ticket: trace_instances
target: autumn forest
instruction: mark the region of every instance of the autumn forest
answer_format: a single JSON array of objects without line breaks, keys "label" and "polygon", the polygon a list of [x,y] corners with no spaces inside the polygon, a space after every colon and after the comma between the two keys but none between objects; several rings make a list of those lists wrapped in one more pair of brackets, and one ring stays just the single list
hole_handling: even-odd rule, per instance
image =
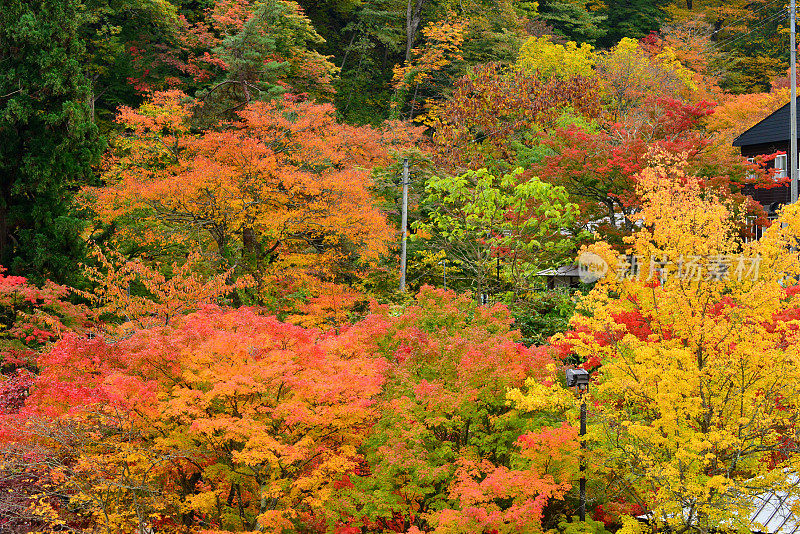
[{"label": "autumn forest", "polygon": [[[458,0],[5,0],[0,12],[0,533],[134,534],[264,532],[278,534],[557,534],[775,532],[755,510],[769,495],[800,504],[800,206],[759,203],[753,196],[787,186],[786,153],[772,149],[744,158],[733,140],[789,102],[788,6],[774,0]],[[588,378],[586,386],[567,384],[566,370]]]}]

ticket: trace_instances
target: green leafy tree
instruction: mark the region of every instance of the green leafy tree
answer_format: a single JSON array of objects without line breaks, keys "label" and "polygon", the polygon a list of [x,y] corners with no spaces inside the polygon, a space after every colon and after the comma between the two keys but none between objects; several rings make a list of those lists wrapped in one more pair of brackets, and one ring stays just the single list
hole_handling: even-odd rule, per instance
[{"label": "green leafy tree", "polygon": [[338,111],[350,122],[361,124],[377,124],[388,117],[389,101],[392,95],[390,83],[395,65],[405,60],[407,2],[400,0],[367,0],[310,2],[300,1],[314,27],[326,41],[315,46],[319,52],[331,56],[333,63],[340,69],[339,76],[332,81],[336,91],[334,99]]},{"label": "green leafy tree", "polygon": [[83,245],[79,237],[83,224],[71,206],[71,190],[91,178],[91,167],[97,161],[102,144],[90,117],[87,102],[89,88],[81,65],[84,49],[78,35],[80,4],[77,0],[15,0],[5,3],[0,13],[0,153],[0,263],[7,266],[11,273],[24,274],[36,282],[48,278],[65,282],[73,277],[75,260],[83,255]]},{"label": "green leafy tree", "polygon": [[668,19],[664,7],[655,2],[644,0],[612,0],[605,2],[603,13],[605,18],[599,26],[604,36],[598,40],[598,45],[610,47],[625,37],[639,39],[646,36],[652,32],[658,31],[663,23]]},{"label": "green leafy tree", "polygon": [[606,18],[593,3],[573,0],[543,0],[539,6],[539,18],[552,27],[557,35],[583,43],[586,42],[593,43],[602,38],[608,31],[603,23]]},{"label": "green leafy tree", "polygon": [[497,292],[501,286],[508,286],[516,292],[525,289],[540,265],[553,260],[572,249],[574,242],[567,236],[561,234],[560,230],[571,226],[577,215],[577,206],[568,203],[566,190],[541,182],[538,178],[520,179],[522,170],[519,168],[498,178],[483,169],[468,172],[456,177],[432,177],[426,185],[427,197],[425,201],[430,212],[427,220],[416,223],[415,239],[426,239],[429,249],[445,251],[448,258],[455,262],[478,296],[491,290]]},{"label": "green leafy tree", "polygon": [[523,336],[521,342],[527,345],[544,345],[550,337],[558,333],[566,331],[569,327],[569,320],[575,311],[579,297],[571,295],[570,288],[556,288],[546,290],[532,291],[527,294],[524,299],[517,300],[509,304],[514,323]]},{"label": "green leafy tree", "polygon": [[83,47],[81,63],[88,85],[87,101],[94,119],[100,121],[102,127],[111,120],[119,105],[139,105],[141,92],[187,83],[196,73],[193,66],[186,62],[179,48],[180,35],[183,28],[176,6],[168,0],[84,0],[78,11],[78,35]]}]

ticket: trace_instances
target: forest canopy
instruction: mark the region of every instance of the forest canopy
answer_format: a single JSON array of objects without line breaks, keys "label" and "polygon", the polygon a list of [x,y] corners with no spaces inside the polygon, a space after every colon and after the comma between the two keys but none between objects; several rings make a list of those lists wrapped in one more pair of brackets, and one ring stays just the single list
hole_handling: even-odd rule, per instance
[{"label": "forest canopy", "polygon": [[[0,12],[0,529],[10,533],[207,534],[238,532],[365,534],[468,534],[762,531],[751,519],[757,499],[797,494],[800,344],[800,214],[796,205],[763,204],[753,199],[787,187],[786,152],[771,147],[747,159],[731,144],[736,137],[788,101],[788,12],[776,2],[440,0],[301,0],[9,0]],[[565,384],[567,369],[586,371],[589,385],[577,391]]]}]

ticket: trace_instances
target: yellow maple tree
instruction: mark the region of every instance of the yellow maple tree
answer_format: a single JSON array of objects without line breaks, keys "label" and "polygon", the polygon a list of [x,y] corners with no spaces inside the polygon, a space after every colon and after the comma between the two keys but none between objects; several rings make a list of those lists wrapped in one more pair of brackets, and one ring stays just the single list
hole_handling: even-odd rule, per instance
[{"label": "yellow maple tree", "polygon": [[604,260],[609,271],[583,302],[583,311],[572,319],[572,331],[553,339],[554,345],[584,360],[593,373],[595,384],[590,389],[596,408],[589,417],[596,422],[592,432],[606,458],[601,468],[636,502],[652,513],[653,521],[678,533],[723,528],[754,528],[749,523],[755,496],[770,491],[792,491],[790,474],[796,470],[797,419],[800,414],[800,365],[797,281],[800,259],[797,251],[800,232],[800,208],[789,206],[760,242],[742,243],[737,236],[738,222],[730,208],[685,171],[684,159],[657,154],[639,177],[639,191],[645,202],[636,219],[639,229],[628,241],[626,255],[620,256],[606,243],[597,243],[583,253]]}]

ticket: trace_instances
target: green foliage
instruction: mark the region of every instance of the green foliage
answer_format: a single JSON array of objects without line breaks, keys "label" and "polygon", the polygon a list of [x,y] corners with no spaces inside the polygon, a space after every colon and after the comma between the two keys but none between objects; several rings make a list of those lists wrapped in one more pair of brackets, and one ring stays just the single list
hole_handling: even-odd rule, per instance
[{"label": "green foliage", "polygon": [[667,19],[667,15],[662,5],[650,0],[605,0],[606,7],[604,11],[605,18],[600,25],[603,36],[598,40],[598,44],[605,47],[610,47],[625,37],[639,39],[659,30],[661,26]]},{"label": "green foliage", "polygon": [[84,47],[78,36],[80,4],[77,0],[55,0],[21,1],[13,0],[0,10],[0,116],[0,263],[7,265],[11,273],[23,273],[37,283],[49,278],[59,281],[75,281],[75,264],[83,255],[83,245],[79,236],[84,225],[71,206],[71,191],[91,178],[91,167],[98,159],[102,145],[91,119],[88,103],[89,87],[81,65]]},{"label": "green foliage", "polygon": [[212,83],[208,91],[200,94],[211,107],[205,113],[214,112],[213,120],[230,116],[231,111],[237,110],[253,100],[270,100],[288,91],[296,93],[307,93],[314,98],[329,98],[333,91],[331,81],[336,69],[329,60],[312,49],[324,41],[297,4],[289,0],[261,0],[253,4],[252,11],[243,22],[241,28],[224,37],[214,52],[225,66],[225,72]]},{"label": "green foliage", "polygon": [[[396,92],[388,90],[396,66],[405,64],[407,2],[395,0],[366,0],[361,2],[321,3],[302,2],[314,25],[327,42],[319,47],[320,51],[334,57],[334,63],[341,68],[341,76],[335,83],[337,93],[335,99],[339,111],[351,122],[376,124],[388,117],[389,106]],[[469,66],[486,62],[497,61],[507,64],[515,60],[524,37],[523,25],[526,19],[519,12],[533,13],[536,9],[521,9],[519,4],[506,0],[469,0],[463,1],[438,0],[421,2],[423,15],[412,47],[423,48],[430,45],[428,37],[421,35],[424,27],[430,25],[435,28],[457,21],[466,25],[466,30],[460,58],[413,88],[407,98],[401,98],[402,113],[410,113],[413,100],[415,115],[423,110],[423,104],[429,99],[437,100],[449,94],[454,80],[463,75]]]},{"label": "green foliage", "polygon": [[181,26],[176,6],[168,0],[89,0],[82,3],[77,14],[79,25],[78,34],[84,49],[81,61],[90,92],[87,98],[94,114],[103,127],[112,120],[118,106],[139,104],[141,92],[153,88],[162,88],[166,85],[166,78],[179,76],[185,81],[190,80],[178,43]]},{"label": "green foliage", "polygon": [[524,20],[518,12],[518,2],[509,0],[478,0],[464,1],[444,0],[439,5],[439,17],[444,18],[449,13],[455,12],[468,23],[463,50],[463,56],[466,66],[495,61],[504,64],[512,63],[516,59],[525,34],[522,28]]},{"label": "green foliage", "polygon": [[610,534],[602,522],[593,520],[591,518],[587,518],[585,522],[580,522],[576,515],[569,520],[564,520],[558,523],[558,529],[550,532],[557,532],[560,534]]},{"label": "green foliage", "polygon": [[583,43],[594,43],[604,36],[607,31],[603,23],[607,16],[597,12],[594,6],[589,6],[590,2],[585,2],[578,0],[542,0],[539,5],[539,17],[546,23],[554,28],[557,35]]},{"label": "green foliage", "polygon": [[[527,170],[540,164],[548,157],[555,155],[554,149],[550,146],[541,142],[545,131],[541,128],[533,128],[518,138],[511,141],[510,146],[515,156],[517,166]],[[598,122],[587,118],[570,108],[566,108],[554,123],[556,128],[561,129],[576,128],[589,133],[598,133]]]},{"label": "green foliage", "polygon": [[482,169],[454,177],[433,177],[426,183],[428,219],[414,223],[417,232],[413,239],[425,239],[429,249],[446,251],[447,258],[456,261],[478,295],[487,291],[493,275],[496,293],[507,282],[515,293],[528,286],[539,267],[555,260],[573,248],[573,240],[560,233],[561,229],[569,227],[577,216],[577,206],[568,203],[565,190],[542,182],[537,177],[521,178],[522,169],[518,169],[499,178]]},{"label": "green foliage", "polygon": [[732,93],[737,94],[767,92],[771,89],[771,80],[785,73],[789,63],[783,59],[776,61],[774,57],[760,55],[743,55],[725,56],[726,65],[716,67],[726,70],[721,86],[726,90]]},{"label": "green foliage", "polygon": [[326,41],[317,48],[323,53],[333,56],[333,61],[341,70],[333,84],[336,89],[334,100],[338,110],[348,122],[360,124],[379,124],[389,116],[389,103],[393,93],[390,86],[394,66],[403,62],[405,51],[405,30],[406,2],[395,0],[367,0],[359,2],[301,2],[313,24]]},{"label": "green foliage", "polygon": [[[719,5],[715,3],[695,5],[698,10],[706,12],[705,19],[711,21],[720,20],[715,24],[713,38],[715,47],[721,53],[711,62],[712,70],[720,75],[720,87],[733,94],[768,92],[774,87],[776,80],[779,86],[785,87],[788,81],[787,70],[789,66],[788,28],[789,24],[785,6],[772,4],[763,0],[757,0],[748,3],[732,2]],[[694,18],[699,16],[697,11],[683,15]]]},{"label": "green foliage", "polygon": [[576,308],[576,299],[571,294],[571,290],[562,288],[552,290],[531,291],[524,298],[508,304],[516,326],[523,336],[521,342],[529,346],[545,344],[552,335],[566,331],[569,326],[569,321]]}]

